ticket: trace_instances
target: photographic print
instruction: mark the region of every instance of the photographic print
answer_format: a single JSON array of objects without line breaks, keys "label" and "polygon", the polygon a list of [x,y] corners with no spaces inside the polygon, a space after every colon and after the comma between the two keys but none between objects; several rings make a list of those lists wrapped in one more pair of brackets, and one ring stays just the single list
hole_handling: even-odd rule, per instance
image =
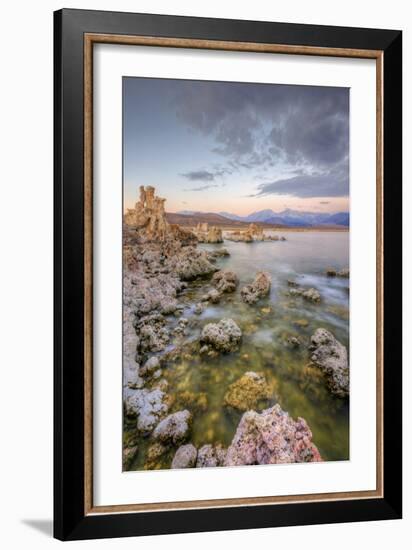
[{"label": "photographic print", "polygon": [[349,460],[349,285],[349,89],[335,87],[123,77],[123,471],[342,461]]}]

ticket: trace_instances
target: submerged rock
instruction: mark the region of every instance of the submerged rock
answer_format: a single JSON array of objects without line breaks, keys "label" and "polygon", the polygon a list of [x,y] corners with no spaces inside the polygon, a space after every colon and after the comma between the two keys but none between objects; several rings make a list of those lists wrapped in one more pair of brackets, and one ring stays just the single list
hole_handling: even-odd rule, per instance
[{"label": "submerged rock", "polygon": [[291,336],[286,339],[286,343],[289,347],[293,348],[297,348],[300,347],[301,343],[300,339],[298,337],[294,336]]},{"label": "submerged rock", "polygon": [[332,268],[328,268],[326,271],[326,275],[329,277],[336,277],[349,278],[350,274],[350,272],[348,268],[345,268],[338,271],[336,269]]},{"label": "submerged rock", "polygon": [[289,296],[300,296],[304,298],[304,299],[313,303],[319,303],[321,300],[321,296],[318,290],[314,288],[306,288],[299,287],[295,288],[291,288],[288,292]]},{"label": "submerged rock", "polygon": [[269,294],[271,286],[271,278],[269,273],[265,272],[258,272],[253,282],[247,285],[241,289],[241,297],[244,302],[251,305],[257,302],[260,298],[265,296]]},{"label": "submerged rock", "polygon": [[177,394],[176,400],[179,405],[189,409],[193,411],[199,412],[200,411],[204,412],[208,407],[208,397],[207,393],[203,392],[198,392],[184,391]]},{"label": "submerged rock", "polygon": [[125,470],[129,469],[133,462],[138,451],[138,446],[136,445],[131,447],[127,447],[123,449],[123,459],[122,457],[123,470]]},{"label": "submerged rock", "polygon": [[209,444],[204,445],[198,450],[197,457],[196,468],[209,467],[214,467],[223,466],[226,455],[226,450],[219,444],[215,446]]},{"label": "submerged rock", "polygon": [[337,273],[338,278],[339,277],[346,278],[349,278],[350,274],[350,272],[348,268],[346,268],[341,270]]},{"label": "submerged rock", "polygon": [[161,466],[161,458],[168,452],[168,447],[158,442],[157,442],[150,445],[147,450],[145,462],[144,469],[148,470],[159,469]]},{"label": "submerged rock", "polygon": [[322,461],[318,448],[312,442],[312,434],[308,426],[303,418],[299,418],[295,422],[278,404],[260,413],[253,411],[245,412],[240,421],[231,444],[228,448],[224,464],[226,466],[307,462]]},{"label": "submerged rock", "polygon": [[214,304],[220,303],[219,302],[221,298],[221,294],[218,290],[214,289],[211,289],[204,297],[204,301],[208,301]]},{"label": "submerged rock", "polygon": [[209,323],[204,326],[201,334],[200,341],[205,344],[211,345],[215,350],[223,352],[230,352],[235,350],[238,348],[242,335],[241,331],[237,324],[231,318],[225,318],[217,323]]},{"label": "submerged rock", "polygon": [[158,424],[153,432],[153,438],[165,442],[175,444],[186,438],[190,429],[191,414],[187,409],[182,411],[179,411],[170,415],[165,418]]},{"label": "submerged rock", "polygon": [[201,315],[206,308],[208,306],[204,303],[200,302],[201,303],[197,303],[194,308],[194,313],[197,315]]},{"label": "submerged rock", "polygon": [[172,469],[177,469],[190,468],[195,467],[197,455],[197,449],[191,444],[186,444],[178,448],[173,459],[171,466]]},{"label": "submerged rock", "polygon": [[332,333],[325,329],[319,327],[315,332],[311,338],[311,342],[310,349],[312,353],[311,360],[314,364],[323,370],[327,378],[328,385],[332,393],[340,397],[347,397],[349,394],[349,367],[346,347],[339,342]]},{"label": "submerged rock", "polygon": [[229,251],[225,248],[222,247],[212,251],[208,251],[207,254],[208,259],[213,262],[217,260],[218,258],[222,258],[230,256],[230,255]]},{"label": "submerged rock", "polygon": [[309,325],[309,321],[306,319],[294,319],[292,322],[292,324],[299,328],[307,328]]},{"label": "submerged rock", "polygon": [[242,377],[230,385],[224,397],[224,405],[229,406],[241,411],[245,411],[256,408],[260,402],[267,400],[271,397],[271,391],[264,375],[256,372],[246,372]]},{"label": "submerged rock", "polygon": [[166,394],[158,388],[151,390],[143,388],[135,391],[127,397],[125,402],[126,414],[129,416],[137,416],[137,430],[144,435],[149,435],[162,417],[168,413],[168,406],[166,400]]},{"label": "submerged rock", "polygon": [[213,275],[211,282],[219,293],[231,293],[235,291],[238,285],[239,281],[237,275],[232,271],[226,271],[222,270],[217,272]]},{"label": "submerged rock", "polygon": [[302,297],[307,300],[316,303],[320,302],[321,298],[319,291],[313,288],[309,288],[302,293]]}]

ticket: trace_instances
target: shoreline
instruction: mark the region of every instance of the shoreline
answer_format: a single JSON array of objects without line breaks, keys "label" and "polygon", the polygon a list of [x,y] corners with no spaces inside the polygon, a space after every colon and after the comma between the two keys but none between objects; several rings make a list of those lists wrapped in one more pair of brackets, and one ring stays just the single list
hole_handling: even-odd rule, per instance
[{"label": "shoreline", "polygon": [[[283,281],[282,302],[276,308],[269,301],[271,278],[269,273],[257,271],[256,265],[247,282],[242,282],[232,266],[229,252],[218,245],[207,252],[193,236],[188,234],[188,227],[168,226],[160,210],[142,208],[139,212],[150,220],[144,227],[138,229],[125,225],[123,233],[123,323],[124,366],[123,381],[124,414],[123,421],[123,469],[130,470],[228,466],[276,463],[286,447],[290,463],[322,460],[322,444],[318,449],[312,439],[311,427],[298,413],[290,416],[286,393],[281,400],[282,384],[290,391],[290,374],[297,392],[308,391],[317,399],[345,411],[346,401],[329,396],[342,384],[342,379],[328,380],[321,371],[322,365],[309,369],[303,365],[310,359],[309,345],[320,323],[310,326],[299,311],[318,307],[321,297],[318,291],[303,282]],[[273,340],[280,339],[276,353],[254,343],[254,333],[271,326]],[[279,440],[273,449],[266,448],[260,432],[268,421],[279,427]],[[326,351],[335,362],[339,359],[347,370],[344,347],[326,331],[330,341]],[[292,232],[314,232],[315,228],[287,228]],[[278,380],[276,371],[280,364],[286,371]],[[250,456],[262,448],[266,450],[251,462]],[[323,232],[341,232],[342,229],[323,228]],[[225,244],[223,239],[209,243],[214,245]],[[286,232],[285,228],[275,227],[273,231]],[[208,316],[217,307],[222,311]],[[337,376],[342,377],[337,364]],[[282,307],[290,308],[281,314]],[[278,403],[286,400],[286,407]]]}]

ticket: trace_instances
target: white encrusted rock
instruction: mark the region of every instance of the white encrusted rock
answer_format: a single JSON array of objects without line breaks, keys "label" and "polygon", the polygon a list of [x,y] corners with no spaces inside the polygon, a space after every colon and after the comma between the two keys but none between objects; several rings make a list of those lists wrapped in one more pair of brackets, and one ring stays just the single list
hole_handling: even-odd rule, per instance
[{"label": "white encrusted rock", "polygon": [[179,447],[176,452],[171,465],[171,469],[177,469],[190,468],[194,467],[196,463],[197,453],[197,449],[191,444],[187,444]]},{"label": "white encrusted rock", "polygon": [[332,393],[340,397],[347,397],[349,394],[349,367],[346,347],[341,344],[334,336],[331,332],[323,328],[318,328],[311,338],[311,342],[310,349],[312,353],[311,360],[314,364],[323,370],[327,378],[329,387]]},{"label": "white encrusted rock", "polygon": [[185,439],[189,432],[191,420],[191,413],[187,410],[183,410],[172,414],[163,419],[156,427],[153,433],[153,438],[163,442],[168,442],[175,444]]},{"label": "white encrusted rock", "polygon": [[204,344],[211,345],[215,350],[223,352],[228,352],[236,350],[240,343],[242,335],[241,331],[237,324],[231,318],[225,318],[216,323],[209,323],[203,327],[200,340]]}]

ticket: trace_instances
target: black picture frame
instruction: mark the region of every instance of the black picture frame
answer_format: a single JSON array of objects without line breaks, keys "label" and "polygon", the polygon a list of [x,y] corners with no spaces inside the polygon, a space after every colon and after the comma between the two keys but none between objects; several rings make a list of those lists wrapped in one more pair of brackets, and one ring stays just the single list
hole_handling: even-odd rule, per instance
[{"label": "black picture frame", "polygon": [[[54,493],[54,536],[61,540],[68,540],[239,529],[391,519],[402,517],[402,295],[402,31],[170,16],[64,9],[54,13],[54,221]],[[385,250],[383,272],[384,349],[383,354],[383,498],[347,499],[324,502],[306,502],[182,510],[120,513],[86,514],[84,503],[85,486],[84,327],[84,77],[84,37],[86,33],[93,33],[292,45],[326,48],[342,48],[382,51],[384,65],[383,92],[383,245]]]}]

